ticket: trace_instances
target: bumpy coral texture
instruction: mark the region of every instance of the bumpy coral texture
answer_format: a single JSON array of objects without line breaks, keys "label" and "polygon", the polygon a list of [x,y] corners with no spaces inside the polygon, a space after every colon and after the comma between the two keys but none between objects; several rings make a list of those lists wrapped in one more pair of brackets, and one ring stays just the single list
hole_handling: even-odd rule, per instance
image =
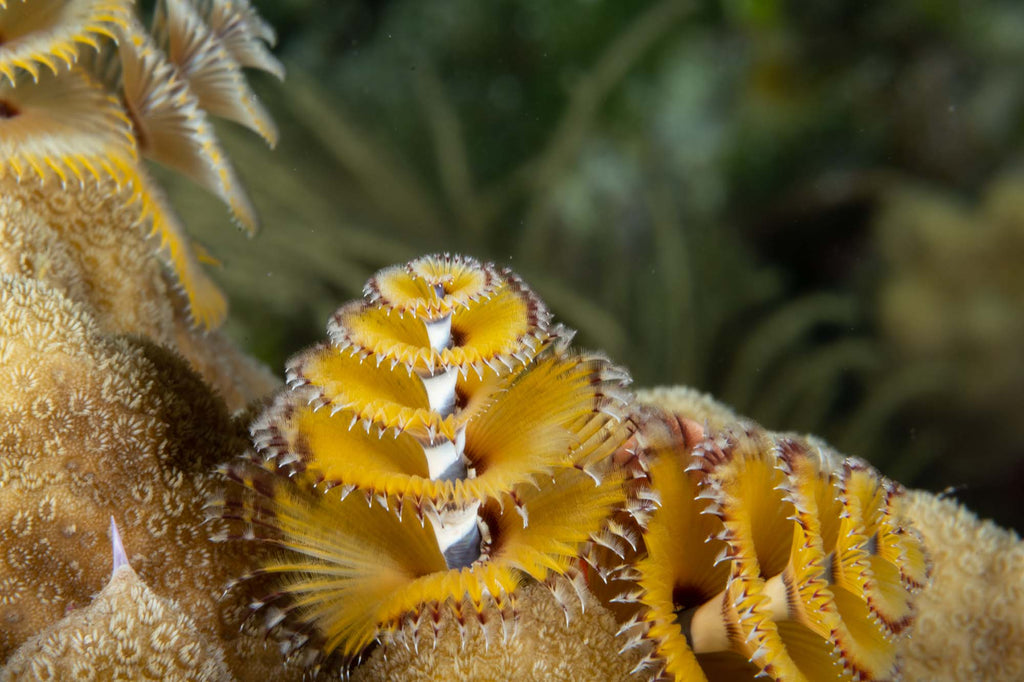
[{"label": "bumpy coral texture", "polygon": [[112,565],[107,557],[109,519],[113,514],[121,527],[131,563],[153,591],[188,605],[201,631],[224,642],[232,667],[264,673],[281,660],[260,638],[238,632],[243,604],[219,601],[228,576],[241,558],[207,542],[202,504],[212,487],[209,469],[245,447],[244,431],[231,420],[223,403],[176,355],[142,338],[106,335],[83,307],[40,282],[0,274],[0,385],[7,387],[0,400],[0,659],[72,608],[83,607],[106,582]]},{"label": "bumpy coral texture", "polygon": [[640,658],[636,651],[619,655],[620,642],[615,637],[618,626],[612,614],[587,593],[581,612],[579,603],[566,610],[543,585],[533,585],[524,589],[520,602],[515,634],[504,638],[498,628],[492,627],[486,632],[476,624],[461,626],[451,609],[444,609],[436,635],[420,641],[418,651],[409,644],[416,635],[399,632],[392,636],[394,642],[386,649],[378,649],[368,661],[356,671],[352,679],[367,682],[374,680],[403,680],[409,682],[424,682],[443,679],[510,679],[539,682],[549,680],[625,680]]},{"label": "bumpy coral texture", "polygon": [[662,386],[651,388],[636,390],[636,399],[638,403],[655,406],[671,414],[680,415],[713,431],[717,431],[740,418],[733,410],[724,404],[715,400],[711,395],[687,386]]},{"label": "bumpy coral texture", "polygon": [[930,549],[933,566],[932,583],[919,596],[917,621],[909,638],[902,643],[904,678],[910,680],[1024,680],[1024,544],[1015,533],[999,528],[990,521],[982,521],[958,503],[916,490],[906,497],[906,514],[913,519]]},{"label": "bumpy coral texture", "polygon": [[224,652],[198,628],[194,620],[184,613],[177,603],[155,595],[129,566],[125,565],[115,571],[109,582],[87,607],[77,609],[24,644],[0,671],[2,682],[28,682],[36,680],[106,679],[159,680],[169,682],[196,682],[214,680],[229,682],[234,679],[224,661]]},{"label": "bumpy coral texture", "polygon": [[71,299],[85,306],[107,333],[139,333],[160,344],[178,350],[212,387],[216,388],[231,409],[241,408],[249,401],[276,390],[280,383],[270,372],[232,345],[221,332],[194,329],[187,312],[187,301],[174,284],[172,277],[153,256],[158,245],[147,237],[137,209],[130,204],[130,191],[116,189],[112,182],[73,184],[63,189],[52,184],[16,183],[9,180],[0,183],[0,272],[33,278],[52,286]]}]

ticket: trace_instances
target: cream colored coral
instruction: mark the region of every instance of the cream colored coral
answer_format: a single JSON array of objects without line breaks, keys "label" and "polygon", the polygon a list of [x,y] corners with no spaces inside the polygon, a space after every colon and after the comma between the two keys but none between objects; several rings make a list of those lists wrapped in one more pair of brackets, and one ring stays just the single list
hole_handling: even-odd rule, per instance
[{"label": "cream colored coral", "polygon": [[626,680],[640,658],[636,651],[618,654],[622,643],[614,638],[619,626],[612,615],[591,596],[585,593],[585,610],[580,614],[579,603],[567,605],[569,617],[547,587],[536,583],[525,588],[516,605],[517,614],[514,635],[503,639],[497,613],[487,612],[489,641],[477,622],[469,622],[462,631],[451,610],[443,609],[436,642],[431,634],[423,635],[423,630],[431,630],[431,625],[420,623],[418,651],[401,643],[404,632],[400,631],[355,672],[353,680],[401,680],[405,682],[422,682],[459,679],[536,681],[561,680]]},{"label": "cream colored coral", "polygon": [[68,609],[84,606],[105,583],[110,571],[107,530],[110,516],[116,514],[133,567],[154,591],[186,604],[201,631],[224,642],[229,665],[258,675],[278,666],[281,657],[259,637],[238,632],[245,605],[219,602],[227,580],[243,570],[241,559],[224,548],[208,543],[203,506],[214,485],[210,469],[246,447],[245,427],[232,421],[224,404],[177,355],[142,338],[106,335],[85,307],[38,281],[0,274],[0,450],[0,662],[38,631],[63,617]]},{"label": "cream colored coral", "polygon": [[266,369],[232,345],[220,332],[195,329],[188,317],[185,297],[174,287],[172,276],[153,255],[158,245],[146,236],[138,204],[130,202],[130,190],[118,191],[112,183],[71,185],[66,188],[7,180],[0,183],[0,272],[34,278],[58,289],[69,298],[86,306],[106,332],[141,334],[182,354],[224,398],[232,410],[243,407],[247,402],[276,390],[281,383]]},{"label": "cream colored coral", "polygon": [[234,679],[225,663],[223,650],[198,628],[196,622],[182,611],[177,603],[155,595],[129,565],[117,569],[107,584],[88,606],[72,611],[68,616],[44,630],[21,646],[0,671],[0,682],[79,679],[98,680],[107,679],[162,680],[168,682],[205,681],[218,680],[228,682]]},{"label": "cream colored coral", "polygon": [[636,398],[639,403],[655,406],[668,412],[692,419],[702,426],[707,426],[710,431],[717,432],[727,425],[738,421],[739,417],[732,409],[716,400],[710,395],[688,386],[663,386],[636,390]]},{"label": "cream colored coral", "polygon": [[990,521],[982,521],[961,505],[926,492],[912,491],[906,497],[905,512],[923,536],[933,564],[931,584],[918,595],[918,615],[909,637],[901,642],[904,678],[910,680],[1024,680],[1024,543],[1015,533],[998,527]]}]

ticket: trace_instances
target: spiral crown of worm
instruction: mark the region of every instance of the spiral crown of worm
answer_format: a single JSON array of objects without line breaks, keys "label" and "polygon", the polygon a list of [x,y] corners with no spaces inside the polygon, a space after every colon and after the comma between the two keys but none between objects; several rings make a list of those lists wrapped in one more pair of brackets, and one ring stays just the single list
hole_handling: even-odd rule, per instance
[{"label": "spiral crown of worm", "polygon": [[639,434],[628,444],[660,504],[640,531],[639,550],[611,574],[627,616],[621,631],[625,650],[640,647],[647,653],[637,668],[651,678],[684,680],[768,678],[782,680],[888,680],[898,676],[897,642],[912,620],[914,595],[928,580],[929,566],[919,537],[902,515],[902,489],[857,458],[844,458],[813,439],[769,432],[740,419],[716,431],[683,417],[651,410]]},{"label": "spiral crown of worm", "polygon": [[251,426],[256,450],[223,470],[236,483],[211,505],[229,522],[227,533],[217,538],[259,542],[278,548],[237,587],[253,594],[253,604],[291,648],[305,646],[317,662],[329,657],[350,663],[386,632],[438,623],[440,607],[455,609],[460,619],[498,617],[512,629],[516,592],[528,581],[547,582],[558,595],[582,587],[579,569],[583,548],[597,543],[621,553],[632,540],[612,518],[612,511],[629,507],[623,469],[613,466],[612,454],[632,434],[632,423],[623,417],[630,400],[627,374],[600,356],[570,351],[571,332],[555,324],[539,298],[514,274],[464,257],[437,255],[380,271],[366,286],[364,299],[342,306],[328,322],[329,342],[306,350],[288,361],[288,387]]}]

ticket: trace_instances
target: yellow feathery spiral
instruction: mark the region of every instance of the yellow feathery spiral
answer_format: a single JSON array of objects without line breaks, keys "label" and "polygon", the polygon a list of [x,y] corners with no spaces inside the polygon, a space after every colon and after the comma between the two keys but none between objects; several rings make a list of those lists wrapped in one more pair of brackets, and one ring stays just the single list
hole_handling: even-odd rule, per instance
[{"label": "yellow feathery spiral", "polygon": [[153,27],[155,39],[142,27],[129,0],[0,0],[0,179],[59,183],[113,180],[120,186],[131,185],[142,223],[148,222],[187,299],[192,320],[205,327],[215,327],[226,317],[226,299],[199,264],[213,260],[192,244],[175,212],[138,157],[150,159],[184,173],[224,201],[239,224],[252,233],[258,222],[252,203],[216,137],[208,115],[228,118],[254,129],[272,145],[278,136],[274,124],[246,83],[242,68],[249,65],[283,77],[283,68],[266,47],[275,35],[248,3],[237,0],[203,0],[195,6],[187,0],[159,0]]},{"label": "yellow feathery spiral", "polygon": [[21,70],[25,72],[37,81],[45,68],[54,76],[71,67],[77,62],[81,46],[97,49],[101,40],[113,37],[116,30],[126,26],[132,15],[132,0],[66,0],[60,3],[49,0],[0,0],[0,74],[13,83]]},{"label": "yellow feathery spiral", "polygon": [[272,148],[277,143],[278,131],[272,119],[249,87],[240,65],[232,56],[228,46],[218,39],[213,28],[201,16],[190,0],[164,0],[157,4],[153,30],[158,42],[183,77],[187,80],[201,107],[210,114],[236,122],[251,129],[261,135]]},{"label": "yellow feathery spiral", "polygon": [[770,433],[742,420],[718,433],[707,433],[696,423],[652,411],[638,436],[640,460],[661,503],[644,528],[638,559],[620,573],[624,601],[632,607],[622,631],[628,647],[647,647],[648,657],[639,665],[651,678],[685,680],[750,679],[760,675],[779,680],[886,680],[897,675],[896,641],[913,617],[913,593],[927,581],[928,566],[918,537],[899,513],[900,489],[859,460],[843,459],[823,446],[801,438]]},{"label": "yellow feathery spiral", "polygon": [[63,186],[70,182],[81,184],[88,179],[99,180],[106,177],[114,180],[119,187],[134,182],[138,157],[130,122],[115,98],[87,73],[76,68],[56,75],[45,72],[32,82],[24,72],[10,83],[0,81],[0,179],[10,176],[19,182],[32,180],[43,182],[53,179]]},{"label": "yellow feathery spiral", "polygon": [[276,42],[276,33],[272,27],[256,13],[247,0],[233,0],[226,2],[219,0],[196,0],[194,4],[217,39],[226,48],[233,59],[243,67],[259,69],[272,74],[282,81],[285,76],[285,70],[282,64],[271,54],[268,48]]},{"label": "yellow feathery spiral", "polygon": [[602,357],[569,351],[570,332],[552,324],[546,307],[516,275],[464,257],[437,254],[379,272],[367,285],[365,300],[344,305],[329,321],[330,342],[299,353],[288,362],[289,386],[252,425],[256,450],[223,470],[234,483],[211,506],[230,523],[226,539],[258,542],[278,549],[240,583],[266,617],[266,625],[298,647],[309,644],[310,661],[349,664],[390,631],[437,627],[441,605],[457,609],[464,620],[512,616],[519,587],[528,582],[548,582],[559,596],[580,585],[581,560],[590,543],[608,547],[622,555],[633,540],[611,515],[628,507],[625,469],[614,465],[613,454],[632,433],[632,422],[621,418],[630,400],[627,375]]}]

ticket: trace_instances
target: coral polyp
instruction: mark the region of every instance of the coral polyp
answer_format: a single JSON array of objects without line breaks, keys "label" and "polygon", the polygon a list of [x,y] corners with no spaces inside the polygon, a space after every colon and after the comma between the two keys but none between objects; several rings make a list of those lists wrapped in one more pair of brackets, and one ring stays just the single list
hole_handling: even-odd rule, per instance
[{"label": "coral polyp", "polygon": [[580,558],[588,542],[622,549],[631,541],[611,519],[614,511],[628,507],[625,468],[615,467],[612,455],[634,430],[624,415],[630,400],[627,375],[604,358],[570,351],[571,332],[552,323],[544,304],[514,274],[466,257],[428,256],[404,266],[381,271],[367,285],[365,299],[343,306],[328,323],[331,342],[298,354],[288,364],[289,389],[277,397],[252,427],[256,450],[223,470],[234,483],[212,505],[231,527],[220,538],[270,544],[280,550],[238,585],[266,615],[266,623],[296,646],[308,645],[309,660],[348,663],[401,626],[404,639],[434,632],[443,610],[455,609],[459,622],[511,619],[519,591],[526,583],[548,583],[558,596],[581,589]]},{"label": "coral polyp", "polygon": [[897,674],[897,640],[911,620],[913,593],[926,582],[928,566],[918,538],[900,514],[900,489],[859,460],[843,459],[821,444],[802,438],[766,432],[752,423],[739,421],[722,430],[706,433],[698,423],[654,412],[639,435],[640,457],[661,503],[642,532],[642,548],[637,561],[620,572],[625,600],[634,609],[622,630],[628,647],[648,647],[648,658],[642,665],[652,677],[684,680],[751,679],[759,674],[782,680],[889,679]]}]

